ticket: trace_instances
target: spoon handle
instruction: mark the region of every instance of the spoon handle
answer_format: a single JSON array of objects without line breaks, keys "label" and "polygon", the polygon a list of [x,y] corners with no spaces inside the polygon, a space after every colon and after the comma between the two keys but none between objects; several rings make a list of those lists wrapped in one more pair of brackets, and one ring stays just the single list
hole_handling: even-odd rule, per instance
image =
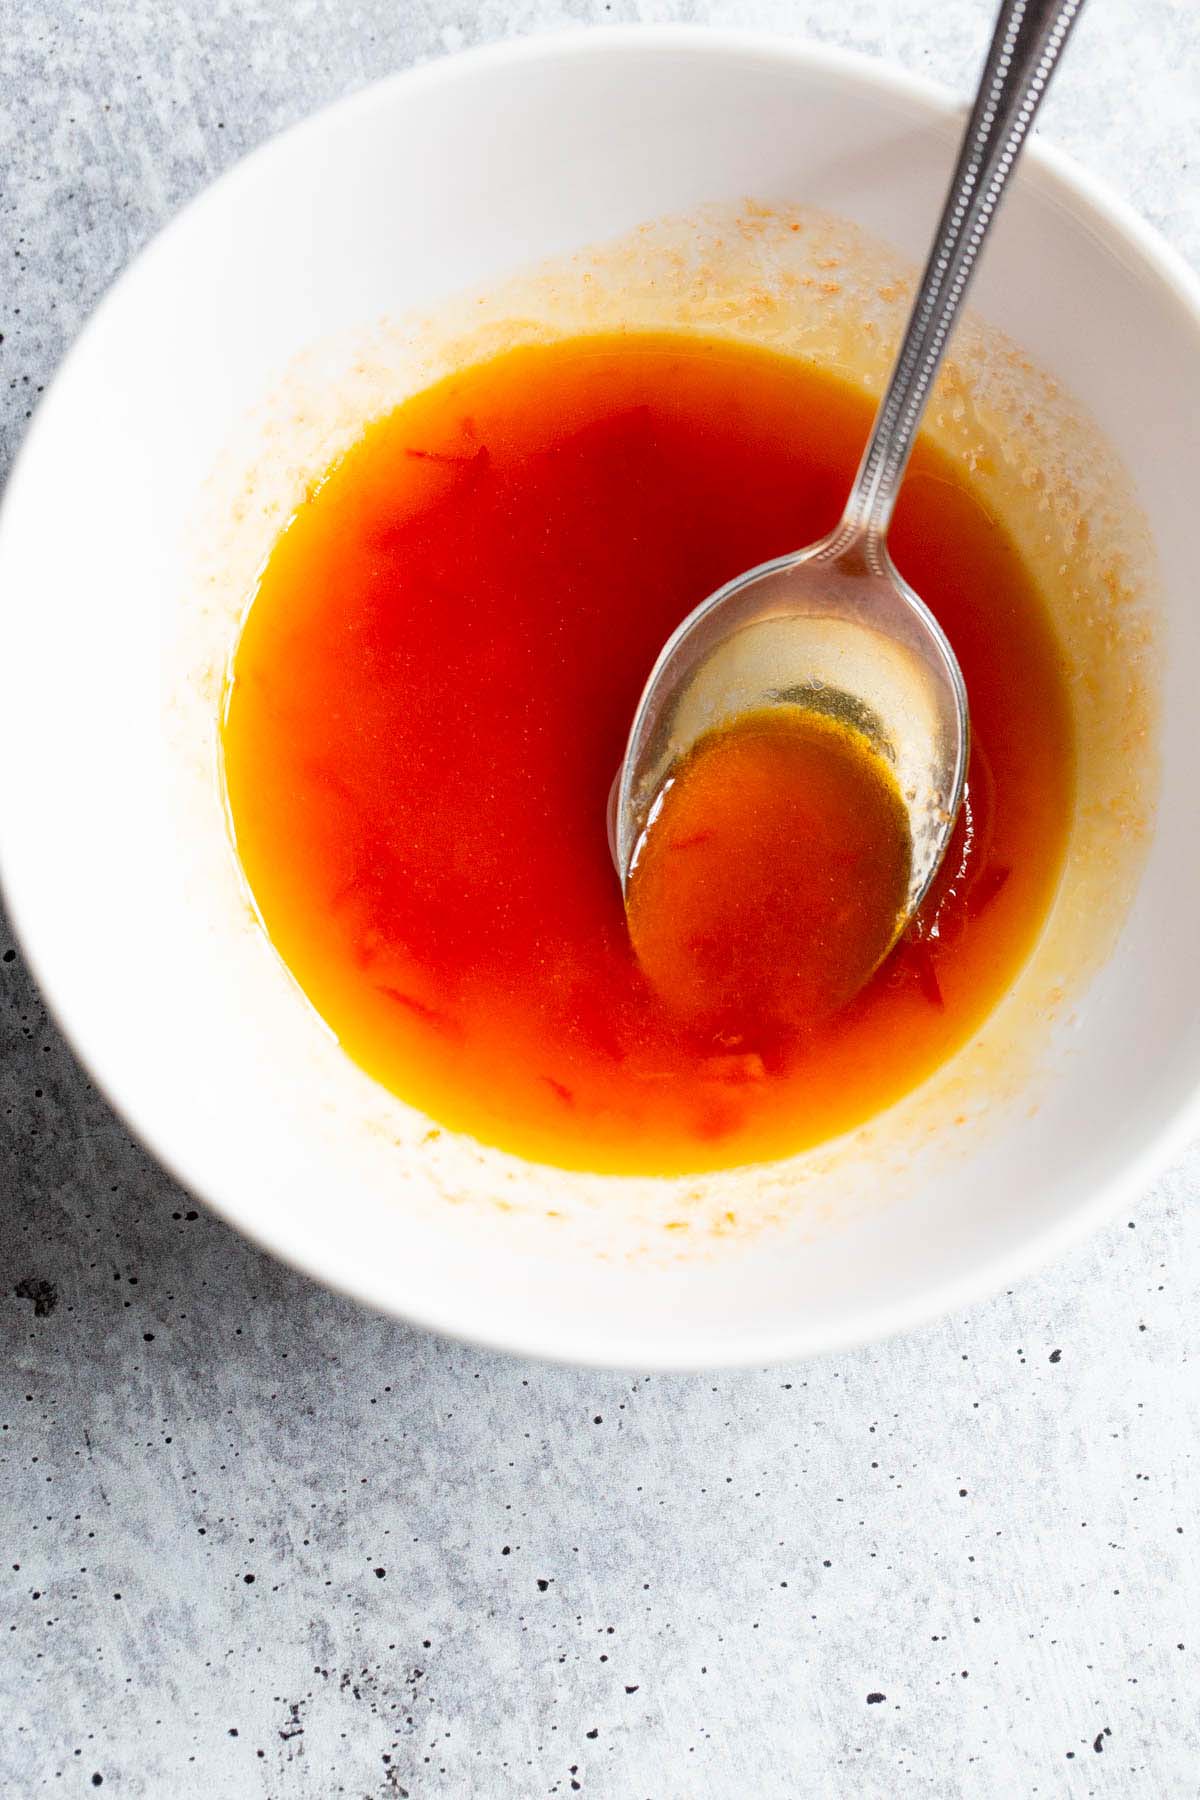
[{"label": "spoon handle", "polygon": [[854,545],[877,570],[883,568],[883,545],[895,502],[931,389],[979,255],[1026,137],[1083,0],[1003,0],[940,220],[886,392],[882,399],[841,522],[826,547],[826,556],[842,555]]}]

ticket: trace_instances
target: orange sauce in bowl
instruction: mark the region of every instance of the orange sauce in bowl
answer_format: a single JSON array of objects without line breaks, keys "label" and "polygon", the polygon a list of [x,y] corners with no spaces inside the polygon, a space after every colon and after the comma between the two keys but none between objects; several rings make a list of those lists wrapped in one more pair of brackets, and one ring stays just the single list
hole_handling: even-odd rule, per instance
[{"label": "orange sauce in bowl", "polygon": [[[946,628],[968,683],[974,744],[967,801],[950,854],[918,921],[861,991],[811,1004],[785,981],[787,905],[800,871],[759,859],[758,929],[704,948],[712,1004],[694,1003],[656,969],[649,945],[669,948],[682,890],[669,882],[634,923],[635,955],[605,834],[606,800],[640,690],[661,644],[694,605],[739,571],[814,539],[835,523],[870,423],[871,402],[851,385],[802,361],[717,338],[627,333],[528,346],[459,372],[371,425],[300,506],[269,558],[234,655],[222,736],[226,787],[240,861],[271,941],[311,1002],[361,1067],[440,1124],[544,1163],[613,1172],[678,1173],[782,1157],[850,1128],[913,1088],[965,1041],[1017,976],[1054,895],[1072,815],[1073,731],[1066,684],[1048,612],[1007,535],[974,497],[963,469],[919,444],[891,532],[894,559]],[[789,773],[768,754],[724,784],[726,801],[753,776],[767,805],[761,846],[786,834]],[[877,792],[879,830],[846,829],[841,850],[886,861],[886,804]],[[714,781],[699,819],[678,837],[713,827],[722,784]],[[697,932],[674,935],[695,975]],[[778,910],[762,880],[778,867]]]}]

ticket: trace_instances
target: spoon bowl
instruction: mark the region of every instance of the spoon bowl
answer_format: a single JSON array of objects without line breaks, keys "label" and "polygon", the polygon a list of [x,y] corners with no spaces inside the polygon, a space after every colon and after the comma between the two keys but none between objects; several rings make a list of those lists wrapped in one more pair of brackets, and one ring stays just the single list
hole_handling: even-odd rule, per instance
[{"label": "spoon bowl", "polygon": [[616,793],[616,862],[626,888],[660,796],[681,756],[703,735],[765,706],[788,705],[834,717],[858,732],[892,771],[908,812],[911,846],[910,879],[899,930],[920,904],[944,855],[962,797],[968,755],[968,710],[964,683],[953,650],[933,615],[885,556],[877,571],[857,549],[843,550],[832,537],[804,551],[760,565],[721,588],[687,618],[667,643],[652,673],[636,713]]}]

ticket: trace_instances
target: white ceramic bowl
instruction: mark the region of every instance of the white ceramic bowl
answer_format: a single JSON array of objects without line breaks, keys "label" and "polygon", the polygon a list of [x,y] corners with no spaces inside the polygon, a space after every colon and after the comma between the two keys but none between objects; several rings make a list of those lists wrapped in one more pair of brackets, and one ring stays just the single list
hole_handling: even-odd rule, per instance
[{"label": "white ceramic bowl", "polygon": [[238,962],[187,888],[164,735],[164,649],[181,599],[177,544],[197,493],[236,420],[305,345],[386,310],[425,305],[529,261],[609,238],[644,219],[742,195],[828,207],[918,258],[936,210],[961,115],[942,92],[855,57],[787,42],[692,30],[634,30],[511,44],[418,69],[352,97],[255,153],[178,218],[123,277],[76,345],[36,416],[5,501],[0,542],[5,701],[0,713],[0,860],[12,915],[47,998],[99,1084],[164,1163],[237,1226],[315,1275],[399,1315],[512,1350],[608,1364],[695,1366],[783,1359],[896,1331],[1011,1280],[1129,1199],[1194,1127],[1200,1066],[1200,959],[1193,948],[1200,887],[1194,696],[1200,684],[1200,612],[1195,599],[1195,421],[1200,415],[1200,298],[1194,278],[1142,223],[1059,156],[1033,146],[977,288],[977,307],[1084,400],[1136,483],[1159,557],[1167,645],[1161,705],[1162,793],[1151,849],[1121,941],[1074,1011],[1070,1045],[958,1163],[885,1181],[884,1203],[816,1227],[812,1205],[758,1241],[667,1261],[600,1187],[585,1196],[591,1248],[563,1243],[560,1219],[521,1217],[520,1196],[555,1192],[545,1171],[504,1170],[509,1205],[490,1216],[436,1203],[416,1148],[377,1129],[371,1157],[351,1152],[342,1114],[375,1106],[370,1084],[355,1071],[326,1107],[319,1085],[292,1091],[292,1042],[315,1028],[263,949],[261,966]]}]

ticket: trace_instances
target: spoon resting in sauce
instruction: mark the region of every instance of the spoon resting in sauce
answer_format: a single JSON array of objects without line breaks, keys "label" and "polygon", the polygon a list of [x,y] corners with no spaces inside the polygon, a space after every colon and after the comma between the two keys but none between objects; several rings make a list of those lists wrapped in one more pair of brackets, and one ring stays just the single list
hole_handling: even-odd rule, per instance
[{"label": "spoon resting in sauce", "polygon": [[890,560],[886,535],[927,401],[983,244],[1082,0],[1003,0],[936,234],[902,341],[840,522],[829,535],[805,549],[760,565],[726,584],[691,613],[668,640],[643,691],[610,801],[609,833],[637,958],[663,998],[684,1013],[718,1018],[740,1006],[764,1011],[763,970],[778,987],[771,1005],[796,1023],[843,1005],[870,979],[921,905],[945,855],[960,809],[969,749],[968,700],[958,662],[940,624]]}]

